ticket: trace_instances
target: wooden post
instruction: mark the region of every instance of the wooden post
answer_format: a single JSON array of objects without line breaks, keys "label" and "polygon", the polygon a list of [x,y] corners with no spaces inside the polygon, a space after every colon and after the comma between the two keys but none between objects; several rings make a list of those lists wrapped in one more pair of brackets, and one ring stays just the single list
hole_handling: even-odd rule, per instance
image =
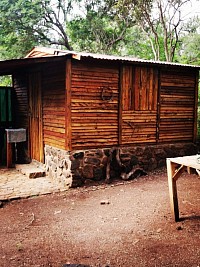
[{"label": "wooden post", "polygon": [[157,87],[158,85],[157,94],[157,111],[156,126],[156,143],[158,144],[160,140],[159,141],[160,133],[160,120],[161,110],[160,112],[161,106],[160,104],[161,100],[161,77],[160,79],[161,75],[161,71],[160,70],[157,72],[158,82]]},{"label": "wooden post", "polygon": [[42,79],[40,70],[34,70],[33,72],[29,73],[29,89],[28,87],[29,93],[29,141],[30,157],[40,162],[44,163],[44,153],[43,134],[43,130],[42,109],[42,105],[41,84],[41,79]]},{"label": "wooden post", "polygon": [[175,164],[170,161],[170,159],[167,159],[167,166],[168,184],[169,188],[170,202],[172,213],[176,222],[179,221],[179,211],[178,202],[177,191],[176,180],[174,176],[175,172]]},{"label": "wooden post", "polygon": [[194,125],[193,138],[193,142],[196,143],[197,139],[197,130],[198,126],[197,128],[198,116],[198,88],[199,76],[199,72],[197,71],[195,79],[195,98],[194,102],[195,100],[194,111]]},{"label": "wooden post", "polygon": [[119,94],[118,111],[118,145],[121,145],[122,143],[122,117],[123,101],[123,65],[120,65],[119,70],[120,74],[119,72]]},{"label": "wooden post", "polygon": [[71,75],[72,69],[71,59],[67,59],[66,66],[66,74],[65,91],[65,134],[66,132],[65,146],[66,150],[70,150],[72,149],[72,145],[71,126]]},{"label": "wooden post", "polygon": [[7,143],[7,168],[11,168],[12,166],[12,143],[5,142]]}]

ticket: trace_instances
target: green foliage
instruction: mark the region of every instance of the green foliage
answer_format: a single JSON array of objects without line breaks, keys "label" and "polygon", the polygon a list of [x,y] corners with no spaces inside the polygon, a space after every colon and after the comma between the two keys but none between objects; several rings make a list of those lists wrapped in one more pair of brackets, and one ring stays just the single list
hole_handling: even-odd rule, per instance
[{"label": "green foliage", "polygon": [[121,54],[121,47],[124,40],[124,37],[126,30],[123,26],[118,24],[117,22],[113,20],[108,16],[102,16],[98,13],[96,11],[90,10],[85,18],[79,17],[72,20],[68,25],[71,40],[75,49],[85,51],[100,53],[117,54]]},{"label": "green foliage", "polygon": [[0,76],[0,86],[4,86],[7,87],[8,85],[8,87],[12,86],[12,79],[10,75],[6,75],[8,76]]},{"label": "green foliage", "polygon": [[107,0],[102,1],[87,1],[84,7],[84,15],[79,15],[74,17],[73,20],[69,21],[67,26],[69,30],[70,38],[74,48],[80,50],[88,51],[93,52],[112,54],[122,54],[125,45],[127,40],[126,35],[127,31],[130,27],[133,20],[125,16],[123,12],[119,13],[118,10],[119,1]]},{"label": "green foliage", "polygon": [[19,1],[11,0],[0,0],[0,43],[1,41],[0,54],[1,58],[17,58],[21,57],[35,45],[40,44],[41,38],[38,33],[38,29],[42,30],[42,24],[41,19],[43,15],[43,11],[40,4],[39,5],[39,0],[17,0]]},{"label": "green foliage", "polygon": [[135,25],[127,30],[122,47],[121,48],[121,55],[126,56],[130,56],[138,58],[143,58],[149,60],[153,58],[153,55],[150,43],[145,39],[147,39],[145,34],[141,29],[139,26]]},{"label": "green foliage", "polygon": [[185,33],[183,37],[182,35],[180,47],[178,51],[178,61],[188,64],[200,65],[200,19],[199,17],[195,17],[191,19],[185,24]]},{"label": "green foliage", "polygon": [[199,45],[200,41],[199,32],[199,21],[190,22],[185,28],[190,30],[190,32],[182,30],[182,21],[172,19],[176,17],[185,1],[181,0],[103,0],[89,0],[85,1],[81,0],[0,0],[0,59],[23,57],[33,46],[39,45],[48,46],[53,45],[57,47],[73,50],[120,55],[130,55],[136,57],[148,59],[168,60],[194,64],[200,64]]},{"label": "green foliage", "polygon": [[180,59],[181,62],[189,64],[200,65],[200,34],[194,33],[193,33],[188,36],[183,38],[183,50]]}]

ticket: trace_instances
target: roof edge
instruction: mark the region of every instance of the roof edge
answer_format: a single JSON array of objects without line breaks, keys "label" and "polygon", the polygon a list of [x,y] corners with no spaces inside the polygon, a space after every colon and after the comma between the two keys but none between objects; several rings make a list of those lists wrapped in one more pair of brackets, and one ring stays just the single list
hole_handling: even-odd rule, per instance
[{"label": "roof edge", "polygon": [[171,66],[195,68],[200,69],[200,66],[196,65],[187,64],[171,62],[163,61],[158,61],[141,59],[129,56],[119,56],[100,54],[95,53],[79,52],[67,50],[63,50],[54,48],[42,47],[36,46],[29,52],[25,58],[49,57],[54,56],[58,56],[71,55],[72,58],[79,60],[81,60],[81,58],[87,58],[103,60],[118,61],[130,63],[136,63],[140,64],[140,63],[157,65],[164,66]]}]

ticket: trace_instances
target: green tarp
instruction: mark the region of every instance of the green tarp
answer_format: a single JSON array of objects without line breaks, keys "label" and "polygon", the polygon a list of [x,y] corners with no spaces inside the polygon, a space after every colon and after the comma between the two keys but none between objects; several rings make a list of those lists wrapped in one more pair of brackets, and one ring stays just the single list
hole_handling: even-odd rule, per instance
[{"label": "green tarp", "polygon": [[12,92],[12,88],[10,87],[0,87],[0,165],[5,164],[6,158],[5,159],[6,155],[5,136],[5,129],[8,128],[12,125],[12,107],[11,109],[12,102],[12,95],[11,97]]},{"label": "green tarp", "polygon": [[8,126],[9,124],[12,120],[12,116],[11,101],[11,92],[12,88],[8,87],[0,87],[0,123],[2,127],[3,125]]}]

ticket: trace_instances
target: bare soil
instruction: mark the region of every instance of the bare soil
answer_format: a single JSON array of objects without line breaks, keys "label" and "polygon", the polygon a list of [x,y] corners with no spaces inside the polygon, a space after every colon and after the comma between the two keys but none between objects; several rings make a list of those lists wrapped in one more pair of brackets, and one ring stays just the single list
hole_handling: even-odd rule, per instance
[{"label": "bare soil", "polygon": [[179,207],[182,220],[178,224],[174,222],[170,211],[166,169],[161,169],[148,175],[129,182],[116,181],[109,185],[98,184],[54,194],[10,201],[4,204],[0,211],[0,242],[1,246],[0,253],[0,267],[7,267],[38,267],[45,266],[60,267],[66,264],[86,264],[90,266],[109,267],[130,266],[166,266],[195,267],[200,266],[200,181],[199,176],[185,173],[178,179]]}]

